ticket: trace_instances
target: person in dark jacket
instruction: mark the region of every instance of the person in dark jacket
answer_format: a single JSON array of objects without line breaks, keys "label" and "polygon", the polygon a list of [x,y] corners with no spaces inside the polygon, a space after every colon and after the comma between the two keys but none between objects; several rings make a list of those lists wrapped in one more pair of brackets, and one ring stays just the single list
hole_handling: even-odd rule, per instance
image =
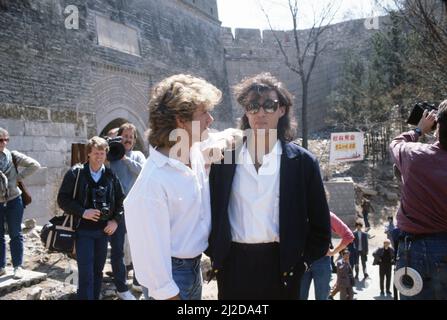
[{"label": "person in dark jacket", "polygon": [[353,232],[355,237],[354,242],[354,247],[356,252],[355,257],[355,279],[358,279],[359,271],[359,263],[361,259],[363,273],[364,275],[364,279],[368,279],[368,275],[366,265],[368,253],[369,252],[368,247],[368,234],[362,231],[363,226],[361,222],[356,222],[356,231]]},{"label": "person in dark jacket", "polygon": [[331,237],[329,210],[317,160],[311,153],[294,143],[291,120],[292,96],[277,79],[266,72],[243,81],[235,88],[237,101],[244,107],[241,129],[245,131],[246,136],[243,143],[234,150],[225,152],[222,163],[212,165],[210,175],[212,226],[207,253],[212,260],[212,272],[217,278],[219,299],[298,299],[301,278],[304,272],[312,262],[326,255],[329,249]]},{"label": "person in dark jacket", "polygon": [[390,290],[391,278],[392,265],[394,264],[395,260],[395,254],[394,250],[391,246],[391,242],[388,239],[384,241],[384,245],[382,248],[378,248],[373,254],[374,260],[372,265],[379,265],[380,284],[381,296],[385,295],[384,288],[385,277],[386,279],[386,293],[391,296],[392,294]]},{"label": "person in dark jacket", "polygon": [[[58,194],[58,204],[66,213],[74,215],[77,219],[76,242],[76,257],[79,275],[78,288],[78,300],[98,300],[100,296],[103,270],[106,259],[108,238],[114,233],[122,217],[124,194],[119,180],[112,171],[104,166],[108,149],[107,141],[99,137],[92,137],[87,145],[88,162],[82,166],[77,165],[70,169],[65,175]],[[76,189],[74,199],[73,194]]]}]

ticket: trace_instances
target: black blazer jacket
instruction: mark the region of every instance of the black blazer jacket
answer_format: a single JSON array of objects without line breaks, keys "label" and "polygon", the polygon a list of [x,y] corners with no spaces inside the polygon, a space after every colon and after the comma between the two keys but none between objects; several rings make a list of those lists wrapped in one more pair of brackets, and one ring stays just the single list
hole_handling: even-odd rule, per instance
[{"label": "black blazer jacket", "polygon": [[[280,165],[280,190],[279,213],[280,251],[280,264],[281,274],[291,276],[295,273],[304,271],[304,263],[310,264],[326,254],[329,248],[331,237],[330,219],[329,210],[317,160],[311,153],[294,143],[281,142],[283,150]],[[213,270],[217,273],[222,266],[229,252],[232,239],[228,211],[231,190],[236,168],[235,159],[241,148],[234,151],[228,151],[224,154],[225,158],[221,163],[212,165],[209,179],[210,183],[212,219],[212,228],[209,240],[209,246],[205,253],[211,258]]]}]

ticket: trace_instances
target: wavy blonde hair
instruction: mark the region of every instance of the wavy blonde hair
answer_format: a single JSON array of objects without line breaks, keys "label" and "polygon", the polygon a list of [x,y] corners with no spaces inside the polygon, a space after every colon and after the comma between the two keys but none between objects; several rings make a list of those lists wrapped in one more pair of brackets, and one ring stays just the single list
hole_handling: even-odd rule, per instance
[{"label": "wavy blonde hair", "polygon": [[106,140],[98,136],[95,136],[90,139],[89,139],[87,144],[86,147],[86,152],[87,154],[91,153],[92,149],[95,148],[99,150],[105,150],[107,153],[109,150],[109,146]]},{"label": "wavy blonde hair", "polygon": [[183,74],[179,74],[167,78],[158,83],[152,90],[149,105],[149,122],[150,132],[148,138],[149,143],[155,147],[172,147],[177,141],[169,141],[169,135],[171,131],[177,128],[176,118],[186,121],[191,121],[194,113],[199,106],[205,106],[206,110],[212,110],[215,105],[219,104],[222,98],[222,92],[210,83],[201,78]]}]

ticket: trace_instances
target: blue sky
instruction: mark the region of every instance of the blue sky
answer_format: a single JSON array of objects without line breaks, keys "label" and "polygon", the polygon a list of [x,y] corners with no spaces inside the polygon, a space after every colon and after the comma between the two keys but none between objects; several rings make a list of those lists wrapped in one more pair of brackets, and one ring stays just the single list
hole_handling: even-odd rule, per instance
[{"label": "blue sky", "polygon": [[[234,28],[248,28],[269,29],[268,23],[264,14],[261,10],[261,4],[266,10],[272,23],[273,29],[282,30],[292,29],[292,24],[290,14],[288,10],[288,0],[217,0],[218,6],[219,16],[223,26]],[[330,2],[335,3],[336,13],[333,23],[358,18],[368,18],[383,14],[383,4],[390,5],[394,0],[381,0],[379,5],[375,0],[300,0],[302,11],[299,28],[306,28],[311,27],[314,15],[313,12],[320,13]]]}]

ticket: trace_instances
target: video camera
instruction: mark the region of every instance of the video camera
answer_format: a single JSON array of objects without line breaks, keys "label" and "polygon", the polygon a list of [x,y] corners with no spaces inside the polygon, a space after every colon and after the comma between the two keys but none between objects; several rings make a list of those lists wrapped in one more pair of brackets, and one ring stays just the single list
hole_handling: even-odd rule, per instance
[{"label": "video camera", "polygon": [[[414,105],[407,122],[409,124],[417,126],[419,122],[422,117],[424,110],[428,110],[429,112],[433,110],[438,110],[438,108],[433,104],[431,104],[426,101],[422,102],[419,102]],[[433,128],[431,129],[436,129],[436,127],[437,123],[435,123]]]},{"label": "video camera", "polygon": [[107,160],[110,161],[116,161],[122,159],[125,154],[125,148],[123,144],[122,143],[122,136],[118,136],[114,138],[105,137],[105,138],[108,143],[109,147],[109,151],[107,154]]}]

